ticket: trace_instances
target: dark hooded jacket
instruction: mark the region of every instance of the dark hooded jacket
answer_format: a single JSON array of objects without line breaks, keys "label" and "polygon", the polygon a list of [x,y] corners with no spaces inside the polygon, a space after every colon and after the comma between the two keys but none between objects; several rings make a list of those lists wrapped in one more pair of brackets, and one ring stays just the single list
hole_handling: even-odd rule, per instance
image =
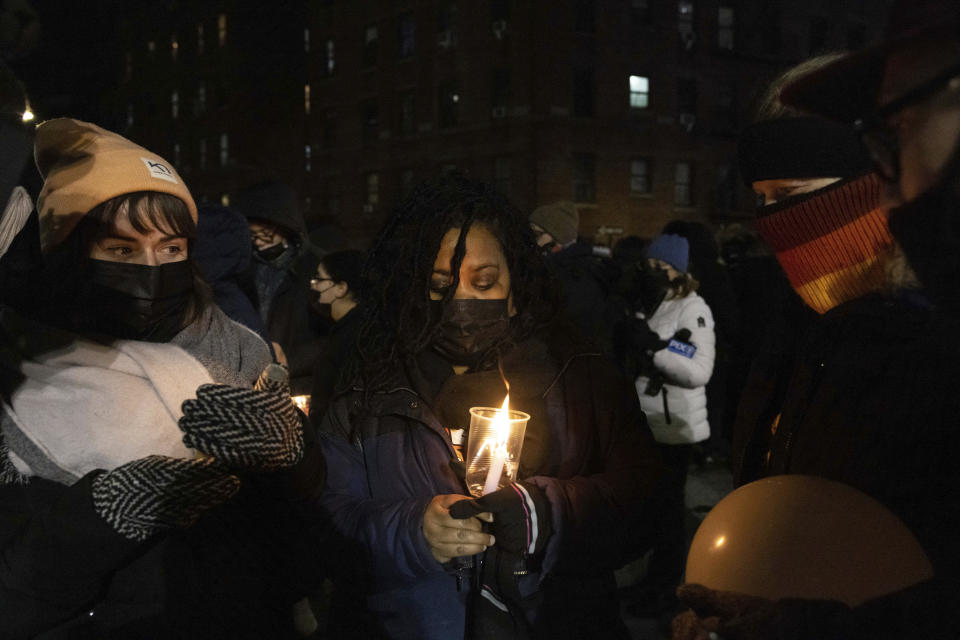
[{"label": "dark hooded jacket", "polygon": [[296,274],[295,266],[304,242],[305,230],[304,222],[293,190],[281,184],[268,182],[243,189],[234,197],[233,208],[248,220],[258,220],[278,225],[288,232],[291,246],[278,263],[267,264],[254,253],[251,269],[246,278],[255,307],[266,326],[266,331],[270,341],[278,343],[286,356],[291,376],[291,390],[296,395],[310,393],[313,364],[319,349],[321,336],[317,333],[311,321],[309,281],[313,274]]}]

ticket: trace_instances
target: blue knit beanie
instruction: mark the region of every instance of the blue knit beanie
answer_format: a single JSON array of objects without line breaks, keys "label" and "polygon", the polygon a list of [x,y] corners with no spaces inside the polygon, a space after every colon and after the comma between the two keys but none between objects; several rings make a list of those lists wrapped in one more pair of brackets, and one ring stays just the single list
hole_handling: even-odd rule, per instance
[{"label": "blue knit beanie", "polygon": [[679,235],[665,234],[655,237],[646,248],[645,254],[647,258],[658,259],[671,265],[679,272],[688,272],[689,244],[687,239]]}]

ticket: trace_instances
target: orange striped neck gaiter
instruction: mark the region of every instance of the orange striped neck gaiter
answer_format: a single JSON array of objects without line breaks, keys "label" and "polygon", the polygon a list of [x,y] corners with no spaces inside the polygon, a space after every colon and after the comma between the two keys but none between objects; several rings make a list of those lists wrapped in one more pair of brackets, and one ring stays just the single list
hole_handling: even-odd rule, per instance
[{"label": "orange striped neck gaiter", "polygon": [[756,229],[775,254],[793,287],[805,302],[821,315],[844,302],[864,296],[881,288],[885,277],[881,256],[893,242],[884,212],[880,208],[880,179],[872,173],[839,182],[818,191],[772,205],[770,211],[756,220]]}]

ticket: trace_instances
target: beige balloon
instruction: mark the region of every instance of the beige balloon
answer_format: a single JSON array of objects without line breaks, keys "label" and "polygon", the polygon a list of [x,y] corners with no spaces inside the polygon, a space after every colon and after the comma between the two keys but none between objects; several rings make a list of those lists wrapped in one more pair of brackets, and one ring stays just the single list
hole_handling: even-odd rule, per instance
[{"label": "beige balloon", "polygon": [[832,599],[854,606],[867,600],[899,590],[932,577],[934,569],[920,544],[902,521],[882,504],[860,491],[842,483],[814,476],[786,475],[767,478],[740,487],[717,504],[705,518],[693,539],[687,560],[686,582],[700,584],[716,590],[737,592],[774,599],[789,597]]}]

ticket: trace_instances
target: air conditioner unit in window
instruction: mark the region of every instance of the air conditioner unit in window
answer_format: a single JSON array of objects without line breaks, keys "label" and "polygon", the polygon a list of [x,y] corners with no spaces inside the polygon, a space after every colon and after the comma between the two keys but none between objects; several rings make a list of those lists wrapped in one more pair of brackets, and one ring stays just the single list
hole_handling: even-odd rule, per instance
[{"label": "air conditioner unit in window", "polygon": [[692,131],[696,123],[696,116],[691,113],[681,113],[679,116],[679,123],[686,128],[687,132]]},{"label": "air conditioner unit in window", "polygon": [[455,37],[453,33],[449,30],[445,30],[438,33],[437,39],[437,43],[439,47],[446,49],[453,47],[455,43]]},{"label": "air conditioner unit in window", "polygon": [[494,106],[492,109],[492,118],[502,118],[506,117],[507,113],[506,107],[502,106]]},{"label": "air conditioner unit in window", "polygon": [[501,19],[499,20],[493,21],[491,26],[493,33],[494,37],[499,40],[503,40],[505,38],[507,31],[507,24],[506,20]]}]

